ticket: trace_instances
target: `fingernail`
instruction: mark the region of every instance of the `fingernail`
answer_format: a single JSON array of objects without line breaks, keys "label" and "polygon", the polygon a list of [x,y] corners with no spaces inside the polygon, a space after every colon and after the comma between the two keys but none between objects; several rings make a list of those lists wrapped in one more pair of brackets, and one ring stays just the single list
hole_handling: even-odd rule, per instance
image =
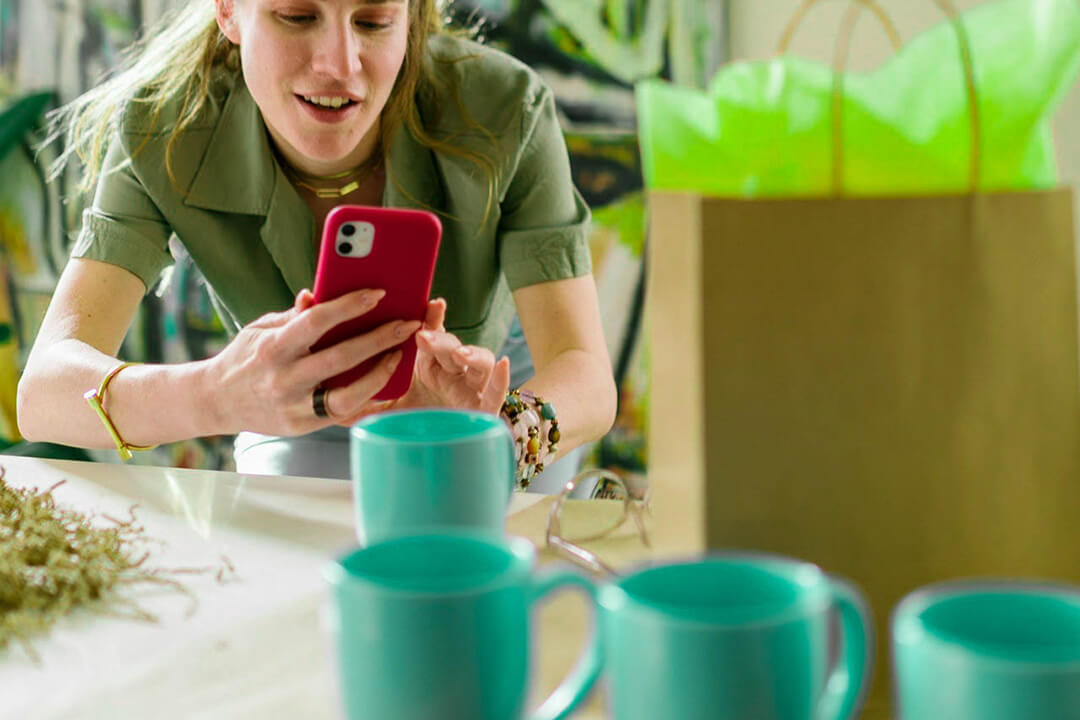
[{"label": "fingernail", "polygon": [[395,337],[399,339],[404,339],[420,328],[422,324],[418,321],[400,322],[395,329],[394,332]]},{"label": "fingernail", "polygon": [[422,330],[416,333],[426,341],[430,341],[433,340],[434,336],[432,332],[427,330]]},{"label": "fingernail", "polygon": [[398,350],[389,354],[386,358],[385,363],[387,368],[392,368],[396,367],[402,356],[402,352]]},{"label": "fingernail", "polygon": [[471,356],[472,352],[470,348],[464,346],[457,349],[457,353],[461,356],[467,358]]}]

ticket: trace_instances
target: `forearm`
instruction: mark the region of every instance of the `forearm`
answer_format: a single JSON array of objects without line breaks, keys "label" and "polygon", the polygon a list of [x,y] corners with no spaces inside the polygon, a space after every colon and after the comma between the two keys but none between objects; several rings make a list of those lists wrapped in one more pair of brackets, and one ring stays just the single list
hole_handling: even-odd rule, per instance
[{"label": "forearm", "polygon": [[611,429],[615,418],[617,401],[616,389],[611,368],[605,357],[598,357],[585,351],[576,349],[563,351],[537,370],[535,376],[523,386],[555,407],[561,437],[558,444],[559,457],[579,446],[599,439]]},{"label": "forearm", "polygon": [[[105,375],[119,364],[119,360],[79,340],[65,339],[34,350],[18,388],[18,420],[20,431],[26,439],[90,448],[108,448],[114,445],[102,422],[84,398],[86,390],[98,387]],[[114,377],[107,388],[105,408],[122,438],[132,445],[154,445],[225,432],[217,419],[220,414],[212,405],[213,379],[206,361],[169,365],[140,365],[127,368]]]}]

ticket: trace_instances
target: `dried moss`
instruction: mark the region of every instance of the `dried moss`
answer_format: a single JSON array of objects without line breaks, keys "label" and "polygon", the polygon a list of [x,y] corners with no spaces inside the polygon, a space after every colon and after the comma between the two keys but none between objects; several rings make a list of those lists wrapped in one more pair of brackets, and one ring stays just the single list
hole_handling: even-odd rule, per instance
[{"label": "dried moss", "polygon": [[[5,470],[0,466],[0,651],[16,640],[37,661],[37,656],[30,643],[33,636],[48,631],[58,619],[79,608],[148,621],[156,619],[119,591],[122,586],[143,583],[168,585],[193,597],[179,582],[167,575],[196,572],[212,572],[214,568],[169,570],[145,567],[150,553],[140,550],[148,541],[143,527],[136,521],[134,505],[127,520],[119,520],[106,515],[93,516],[58,506],[51,494],[63,481],[44,491],[33,488],[14,488],[4,481]],[[223,571],[219,569],[216,578],[223,580]]]}]

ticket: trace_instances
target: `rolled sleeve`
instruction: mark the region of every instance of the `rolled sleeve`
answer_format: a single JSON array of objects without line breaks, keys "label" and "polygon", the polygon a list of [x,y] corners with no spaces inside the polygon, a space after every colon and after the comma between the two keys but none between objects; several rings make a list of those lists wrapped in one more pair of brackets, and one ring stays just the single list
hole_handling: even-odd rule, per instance
[{"label": "rolled sleeve", "polygon": [[84,211],[81,231],[71,250],[71,256],[101,261],[127,269],[139,278],[147,289],[153,287],[163,270],[174,262],[167,245],[172,232],[133,171],[119,141],[114,141],[107,155],[92,206]]},{"label": "rolled sleeve", "polygon": [[501,268],[511,290],[535,284],[584,276],[592,271],[588,241],[590,211],[573,183],[566,145],[556,114],[553,97],[546,87],[537,92],[537,100],[523,115],[522,132],[525,140],[520,158],[503,200],[499,231],[499,247]]},{"label": "rolled sleeve", "polygon": [[535,284],[584,276],[591,272],[591,260],[588,248],[587,222],[566,227],[511,231],[505,232],[502,237],[502,269],[511,290]]}]

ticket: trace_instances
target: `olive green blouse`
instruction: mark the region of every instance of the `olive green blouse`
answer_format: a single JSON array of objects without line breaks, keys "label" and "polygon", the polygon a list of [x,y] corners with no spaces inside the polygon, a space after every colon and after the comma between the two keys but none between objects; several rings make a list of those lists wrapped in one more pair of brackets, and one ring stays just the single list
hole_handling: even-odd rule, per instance
[{"label": "olive green blouse", "polygon": [[[426,127],[436,136],[493,158],[498,169],[491,209],[485,222],[489,178],[472,160],[426,149],[402,126],[389,147],[384,205],[438,210],[444,231],[431,295],[448,299],[446,327],[464,342],[497,349],[504,340],[515,311],[509,293],[524,286],[589,274],[590,262],[586,233],[590,213],[572,182],[565,143],[556,116],[552,94],[534,71],[507,55],[460,38],[433,36],[430,56],[445,89],[457,84],[460,103],[451,88],[435,92],[434,101],[420,99],[419,110]],[[290,307],[298,290],[312,287],[316,258],[314,218],[279,166],[259,110],[239,73],[222,72],[214,78],[210,107],[178,139],[172,153],[173,182],[165,170],[165,150],[176,107],[170,104],[154,124],[142,104],[131,102],[122,117],[119,135],[110,147],[92,205],[86,212],[72,254],[124,267],[151,289],[172,261],[168,241],[175,233],[209,283],[211,298],[230,335],[263,314]],[[491,135],[467,125],[462,108]]]}]

